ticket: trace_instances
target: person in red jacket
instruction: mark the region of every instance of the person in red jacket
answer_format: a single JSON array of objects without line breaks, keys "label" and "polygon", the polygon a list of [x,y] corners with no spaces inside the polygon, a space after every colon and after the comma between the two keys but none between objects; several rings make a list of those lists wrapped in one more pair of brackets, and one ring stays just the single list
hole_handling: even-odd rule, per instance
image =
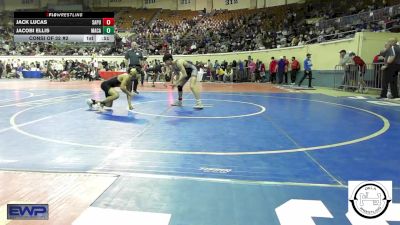
[{"label": "person in red jacket", "polygon": [[358,84],[359,88],[358,91],[363,92],[367,91],[366,90],[366,84],[364,80],[364,75],[366,71],[366,65],[364,61],[363,61],[361,57],[357,56],[355,53],[351,52],[349,55],[353,60],[355,64],[358,68],[357,69],[359,76],[358,81],[359,79]]},{"label": "person in red jacket", "polygon": [[291,84],[294,85],[295,85],[296,79],[297,74],[300,69],[300,63],[294,58],[296,57],[292,57],[291,68]]},{"label": "person in red jacket", "polygon": [[274,57],[271,57],[271,61],[269,66],[270,80],[271,83],[275,83],[276,79],[276,75],[278,68],[278,64],[276,60],[275,61]]},{"label": "person in red jacket", "polygon": [[379,63],[380,61],[380,55],[378,54],[379,55],[375,55],[373,59],[373,63]]}]

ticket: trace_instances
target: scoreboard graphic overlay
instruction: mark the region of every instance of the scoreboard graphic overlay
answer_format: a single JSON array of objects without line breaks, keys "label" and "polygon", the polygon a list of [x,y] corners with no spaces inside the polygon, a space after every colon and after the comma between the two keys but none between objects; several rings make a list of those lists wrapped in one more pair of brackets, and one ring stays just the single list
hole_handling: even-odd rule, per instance
[{"label": "scoreboard graphic overlay", "polygon": [[97,42],[114,42],[114,25],[115,21],[113,12],[14,12],[14,42]]}]

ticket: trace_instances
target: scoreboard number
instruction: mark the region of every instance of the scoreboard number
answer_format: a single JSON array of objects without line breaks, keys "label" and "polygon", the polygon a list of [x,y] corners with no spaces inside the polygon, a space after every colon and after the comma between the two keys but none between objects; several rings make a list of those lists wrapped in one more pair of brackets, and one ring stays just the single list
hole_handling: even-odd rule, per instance
[{"label": "scoreboard number", "polygon": [[114,18],[103,18],[103,26],[114,26],[115,21]]},{"label": "scoreboard number", "polygon": [[103,34],[114,34],[114,27],[108,26],[104,26],[103,29]]}]

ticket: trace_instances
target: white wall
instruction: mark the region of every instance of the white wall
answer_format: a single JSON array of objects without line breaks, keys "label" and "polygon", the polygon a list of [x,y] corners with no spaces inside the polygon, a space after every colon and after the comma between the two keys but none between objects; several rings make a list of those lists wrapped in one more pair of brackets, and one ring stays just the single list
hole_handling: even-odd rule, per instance
[{"label": "white wall", "polygon": [[111,7],[136,7],[135,3],[137,3],[133,0],[108,0],[110,8]]},{"label": "white wall", "polygon": [[[38,0],[41,8],[47,7],[47,5],[53,5],[51,6],[57,5],[65,5],[65,0],[64,3],[60,4],[60,1],[58,0]],[[89,4],[92,4],[92,2],[99,2],[103,1],[107,2],[109,0],[88,0]],[[106,6],[108,5],[104,3],[105,7]],[[73,4],[76,5],[78,4]],[[19,1],[21,0],[17,0]]]},{"label": "white wall", "polygon": [[196,9],[196,2],[198,1],[194,0],[189,0],[190,2],[191,3],[181,4],[181,0],[178,0],[178,10],[191,10],[195,11]]},{"label": "white wall", "polygon": [[[213,8],[217,10],[222,9],[234,10],[238,9],[242,9],[251,8],[251,0],[219,0],[213,0]],[[227,1],[230,3],[232,2],[234,4],[228,4],[227,5]]]},{"label": "white wall", "polygon": [[178,9],[178,1],[176,0],[155,0],[155,3],[147,4],[146,5],[144,0],[143,1],[143,7],[148,8],[156,8],[169,9],[174,10]]},{"label": "white wall", "polygon": [[[205,7],[207,11],[209,7],[211,9],[211,5],[209,6],[208,5],[208,1],[206,0],[192,0],[195,1],[195,10],[200,11],[198,10],[203,10]],[[212,0],[211,3],[212,4]]]},{"label": "white wall", "polygon": [[264,8],[265,6],[265,0],[257,0],[257,8]]},{"label": "white wall", "polygon": [[300,3],[304,3],[306,1],[304,0],[264,0],[265,2],[265,6],[268,7],[283,5],[288,4]]},{"label": "white wall", "polygon": [[257,1],[259,0],[250,0],[250,8],[253,9],[257,8]]},{"label": "white wall", "polygon": [[143,8],[144,2],[143,0],[133,0],[133,7],[139,8]]},{"label": "white wall", "polygon": [[92,3],[92,5],[90,6],[95,7],[108,7],[108,0],[93,0]]},{"label": "white wall", "polygon": [[213,9],[213,0],[207,0],[207,12],[211,12]]},{"label": "white wall", "polygon": [[288,5],[289,4],[298,3],[305,3],[306,0],[287,0]]},{"label": "white wall", "polygon": [[[89,6],[96,8],[103,7],[120,7],[139,8],[143,8],[144,0],[85,0],[88,1]],[[50,1],[48,0],[40,0],[43,1]],[[162,0],[157,0],[160,1]]]},{"label": "white wall", "polygon": [[265,3],[266,7],[268,7],[277,6],[286,4],[286,0],[264,0],[267,2]]}]

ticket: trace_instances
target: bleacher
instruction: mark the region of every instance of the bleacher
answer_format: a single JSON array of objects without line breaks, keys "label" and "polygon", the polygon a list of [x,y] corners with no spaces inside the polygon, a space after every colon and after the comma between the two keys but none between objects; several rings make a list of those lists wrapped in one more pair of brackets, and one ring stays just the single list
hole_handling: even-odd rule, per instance
[{"label": "bleacher", "polygon": [[132,28],[132,21],[135,20],[143,20],[147,24],[156,14],[160,9],[141,9],[131,8],[133,9],[129,9],[121,11],[116,14],[115,18],[118,23],[118,28],[121,29],[128,30]]},{"label": "bleacher", "polygon": [[198,11],[184,10],[162,10],[158,17],[158,19],[160,19],[168,23],[173,26],[180,24],[182,21],[187,20],[185,21],[190,20],[196,17],[197,16],[199,16],[199,12]]},{"label": "bleacher", "polygon": [[238,9],[240,10],[235,10],[227,11],[229,10],[220,11],[216,12],[211,18],[213,21],[218,22],[224,22],[235,18],[239,18],[243,16],[248,16],[256,13],[261,10],[257,9]]}]

